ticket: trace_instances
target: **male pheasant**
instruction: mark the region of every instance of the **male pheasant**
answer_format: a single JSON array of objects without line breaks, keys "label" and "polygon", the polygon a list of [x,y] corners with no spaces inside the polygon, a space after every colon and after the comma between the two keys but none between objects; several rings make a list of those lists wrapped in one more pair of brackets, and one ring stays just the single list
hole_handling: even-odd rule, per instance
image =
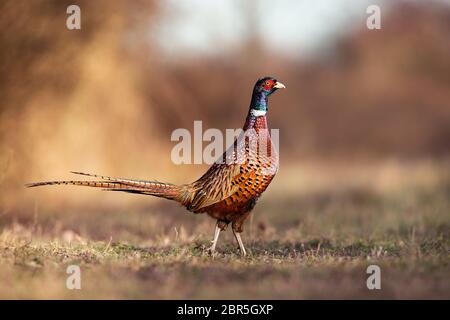
[{"label": "male pheasant", "polygon": [[266,189],[274,177],[278,169],[278,155],[272,142],[268,129],[266,114],[268,110],[268,96],[277,90],[286,87],[272,77],[265,77],[257,81],[254,87],[249,110],[243,129],[243,133],[234,143],[209,169],[204,175],[193,183],[180,185],[151,181],[124,179],[77,172],[71,173],[87,176],[96,177],[99,181],[55,181],[31,183],[27,187],[33,187],[47,185],[75,185],[101,188],[111,191],[119,191],[156,196],[176,201],[193,213],[205,213],[217,220],[214,237],[210,251],[214,253],[220,232],[226,229],[231,222],[233,233],[238,243],[242,255],[247,255],[240,234],[243,230],[243,225],[260,196]]}]

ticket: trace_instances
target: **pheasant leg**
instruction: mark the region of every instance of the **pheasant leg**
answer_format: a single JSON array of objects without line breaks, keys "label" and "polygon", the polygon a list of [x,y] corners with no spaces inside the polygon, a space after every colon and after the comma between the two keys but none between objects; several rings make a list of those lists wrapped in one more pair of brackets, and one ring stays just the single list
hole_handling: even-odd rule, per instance
[{"label": "pheasant leg", "polygon": [[239,233],[234,230],[233,229],[233,233],[239,245],[240,251],[242,256],[246,256],[246,251],[244,245],[240,236],[240,233]]},{"label": "pheasant leg", "polygon": [[212,244],[209,250],[212,255],[215,251],[215,250],[219,236],[221,230],[218,224],[216,224],[214,238],[212,242]]}]

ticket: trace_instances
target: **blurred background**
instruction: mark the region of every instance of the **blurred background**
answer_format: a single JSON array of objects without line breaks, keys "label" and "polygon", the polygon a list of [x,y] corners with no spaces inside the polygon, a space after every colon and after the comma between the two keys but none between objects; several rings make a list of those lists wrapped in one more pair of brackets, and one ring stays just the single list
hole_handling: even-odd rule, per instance
[{"label": "blurred background", "polygon": [[[191,1],[107,1],[5,0],[0,2],[0,255],[4,261],[0,291],[0,297],[74,297],[52,275],[18,279],[18,271],[53,266],[46,258],[65,262],[84,258],[94,265],[103,259],[98,252],[108,252],[114,264],[116,251],[135,258],[120,259],[118,268],[92,269],[95,284],[83,290],[84,297],[226,298],[368,297],[369,293],[359,280],[362,268],[341,262],[360,258],[364,265],[367,255],[395,265],[383,274],[393,282],[383,282],[383,297],[449,297],[448,256],[450,229],[450,1],[317,0],[313,1]],[[244,228],[243,240],[260,263],[226,271],[222,260],[205,262],[198,273],[192,260],[211,238],[215,221],[201,215],[186,214],[183,208],[162,199],[73,187],[24,188],[26,182],[74,178],[68,171],[74,170],[128,178],[153,179],[175,183],[193,182],[208,168],[204,165],[174,165],[170,159],[172,131],[179,128],[193,129],[193,120],[203,120],[203,128],[241,128],[247,113],[252,87],[258,77],[273,75],[288,87],[270,97],[269,125],[280,130],[280,170]],[[81,7],[81,30],[66,29],[66,8],[73,3]],[[381,30],[366,29],[366,8],[374,3],[381,8]],[[142,263],[154,263],[153,254],[174,254],[174,264],[135,272]],[[296,263],[308,265],[309,261],[332,271],[299,275]],[[227,258],[236,249],[227,231],[218,245]],[[64,246],[79,242],[82,253],[69,253]],[[85,244],[98,240],[104,245],[91,253]],[[121,247],[124,241],[147,250]],[[132,263],[131,269],[121,268],[122,263]],[[40,254],[50,246],[51,255]],[[21,247],[33,254],[20,254]],[[187,266],[176,264],[184,258]],[[430,273],[421,273],[426,264]],[[193,258],[184,250],[193,250]],[[51,247],[62,242],[64,247]]]},{"label": "blurred background", "polygon": [[[37,1],[3,1],[0,5],[0,59],[1,63],[0,82],[0,209],[5,216],[13,218],[31,215],[35,207],[56,208],[75,206],[145,206],[161,203],[161,200],[117,194],[107,195],[84,190],[26,189],[22,185],[27,182],[70,177],[68,170],[78,170],[116,176],[145,178],[182,183],[195,180],[207,167],[195,165],[176,166],[170,161],[171,133],[176,128],[193,128],[193,120],[203,120],[203,128],[238,128],[244,123],[253,84],[259,76],[274,75],[289,88],[272,96],[269,117],[271,128],[280,128],[281,170],[269,193],[279,194],[309,192],[325,181],[340,187],[346,182],[352,184],[361,177],[373,186],[385,189],[417,173],[422,178],[448,176],[448,158],[450,151],[450,9],[448,1],[314,1],[281,1],[275,5],[270,1],[133,1],[78,1],[81,11],[81,30],[68,30],[65,25],[69,1]],[[366,8],[371,3],[381,7],[382,30],[367,30],[366,25]]]}]

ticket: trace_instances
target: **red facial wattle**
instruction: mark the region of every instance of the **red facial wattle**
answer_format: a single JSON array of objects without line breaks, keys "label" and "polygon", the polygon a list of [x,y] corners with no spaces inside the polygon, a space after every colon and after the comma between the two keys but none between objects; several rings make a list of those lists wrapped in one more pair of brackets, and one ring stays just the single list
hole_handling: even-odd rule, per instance
[{"label": "red facial wattle", "polygon": [[272,80],[268,80],[265,82],[264,89],[266,90],[270,90],[272,87],[274,83],[274,81]]}]

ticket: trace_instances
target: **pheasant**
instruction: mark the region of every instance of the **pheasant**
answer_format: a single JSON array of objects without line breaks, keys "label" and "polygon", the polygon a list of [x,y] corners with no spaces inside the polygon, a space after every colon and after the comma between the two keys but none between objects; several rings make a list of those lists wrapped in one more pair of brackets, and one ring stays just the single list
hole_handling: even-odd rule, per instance
[{"label": "pheasant", "polygon": [[258,199],[272,181],[278,170],[278,155],[269,133],[266,115],[268,108],[268,97],[278,89],[285,88],[283,84],[272,77],[265,77],[257,81],[254,87],[248,114],[241,134],[221,157],[197,180],[189,184],[178,185],[153,181],[125,179],[71,171],[75,174],[97,178],[96,181],[83,180],[73,181],[53,181],[32,183],[25,186],[32,187],[48,185],[74,185],[101,188],[108,191],[117,191],[156,196],[176,201],[193,213],[205,213],[217,220],[212,244],[209,249],[212,255],[215,251],[220,232],[225,230],[231,222],[233,232],[242,255],[246,256],[246,251],[240,235],[243,230],[243,223],[248,218]]}]

